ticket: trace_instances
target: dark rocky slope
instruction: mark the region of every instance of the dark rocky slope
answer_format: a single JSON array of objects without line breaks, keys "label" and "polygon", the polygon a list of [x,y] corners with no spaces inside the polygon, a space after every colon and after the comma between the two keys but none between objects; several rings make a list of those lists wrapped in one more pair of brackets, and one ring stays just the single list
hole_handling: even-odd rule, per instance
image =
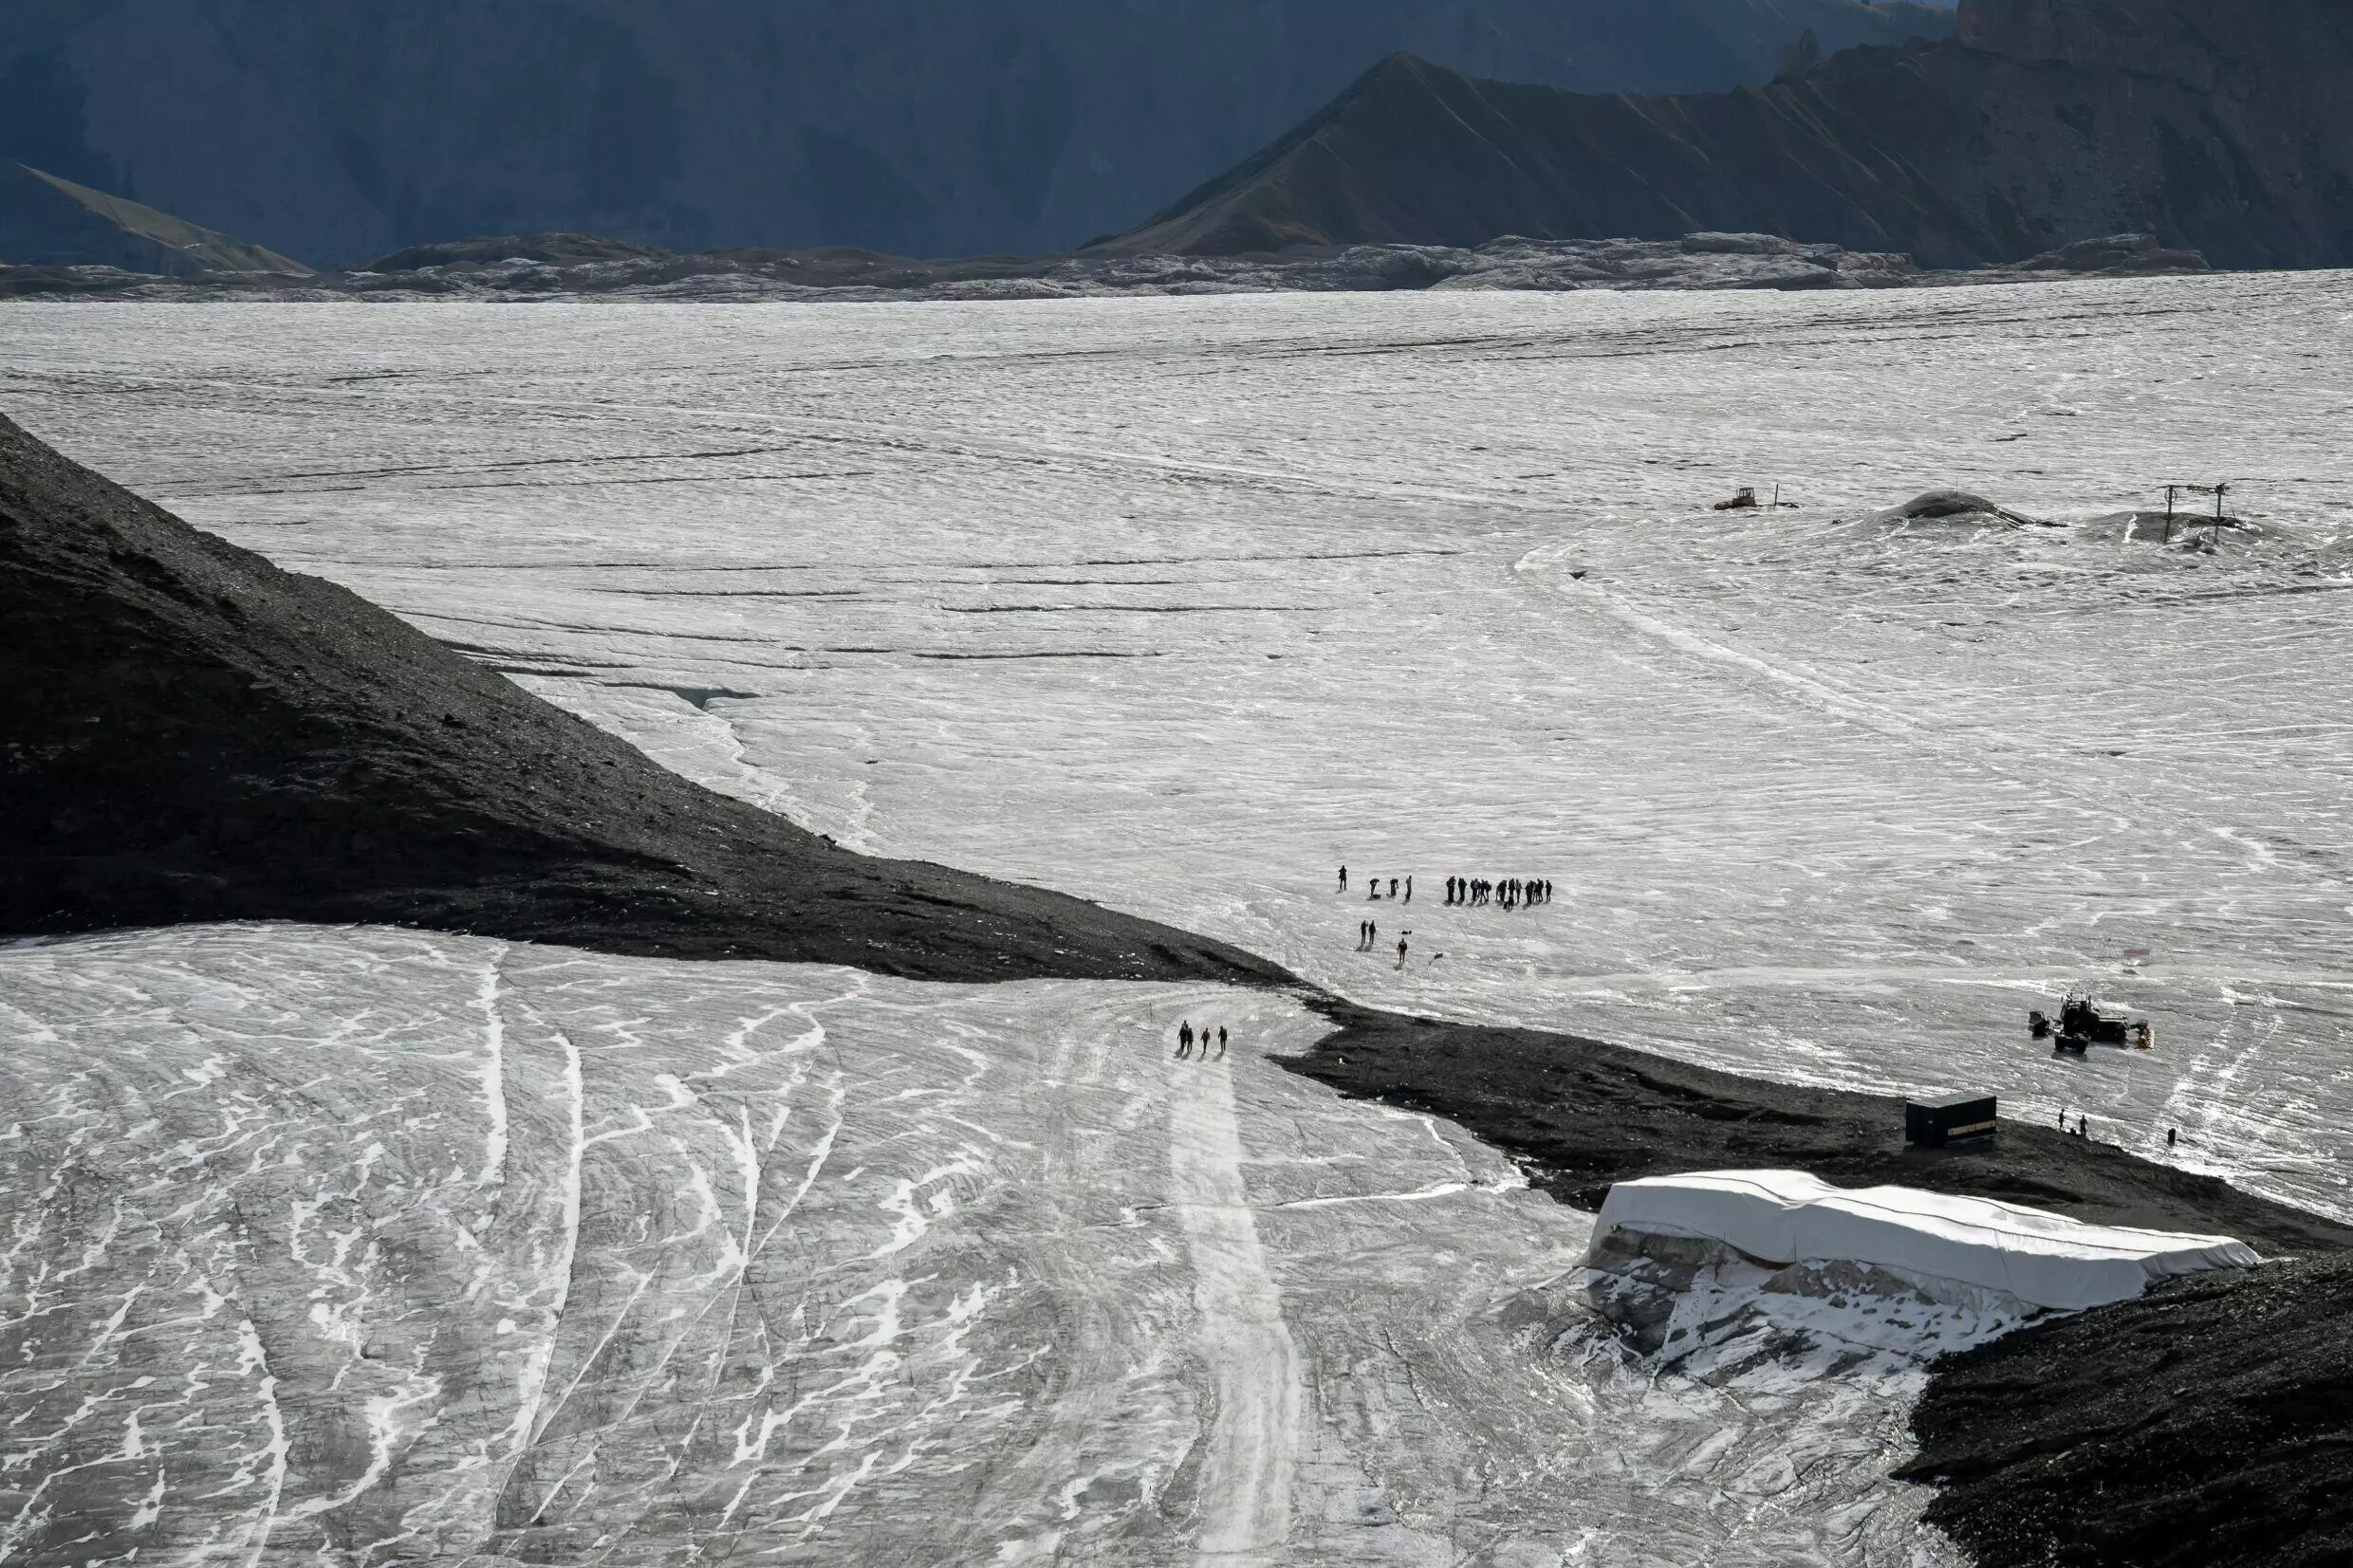
[{"label": "dark rocky slope", "polygon": [[1533,1183],[1575,1207],[1595,1210],[1617,1181],[1680,1171],[1753,1168],[1799,1168],[1841,1186],[1899,1185],[2004,1200],[2063,1212],[2089,1222],[2234,1235],[2270,1252],[2353,1251],[2353,1228],[2243,1192],[2217,1179],[2152,1163],[2102,1141],[2008,1121],[1996,1138],[1942,1151],[1906,1148],[1899,1101],[1884,1097],[1763,1082],[1571,1036],[1419,1020],[1327,1002],[1322,1008],[1342,1027],[1292,1065],[1343,1092],[1441,1115],[1524,1161]]},{"label": "dark rocky slope", "polygon": [[323,266],[463,234],[585,229],[678,249],[856,245],[924,256],[1060,250],[1129,222],[1277,136],[1390,50],[1404,48],[1475,73],[1590,90],[1697,91],[1765,80],[1808,28],[1825,48],[1950,32],[1949,9],[1853,0],[1187,0],[1178,6],[1050,0],[8,0],[0,19],[0,155],[162,207]]},{"label": "dark rocky slope", "polygon": [[2095,235],[2142,231],[2225,267],[2311,267],[2353,264],[2353,101],[2341,89],[2353,65],[2353,11],[2337,0],[2282,0],[2255,9],[2222,0],[1961,0],[1957,38],[1940,43],[1848,50],[1751,89],[1677,96],[1584,95],[1474,79],[1412,57],[1391,57],[1311,119],[1236,168],[1105,245],[1111,249],[1221,253],[1351,243],[1479,244],[1497,236],[1669,238],[1695,230],[1758,231],[1864,251],[1906,251],[1932,267],[2013,261]]},{"label": "dark rocky slope", "polygon": [[1940,1365],[1914,1416],[1921,1455],[1902,1474],[1943,1485],[1927,1516],[1991,1568],[2340,1568],[2353,1560],[2353,1260],[2325,1258],[2169,1282],[2139,1301],[2030,1328]]},{"label": "dark rocky slope", "polygon": [[269,918],[411,924],[675,957],[739,956],[839,963],[925,978],[1206,978],[1269,985],[1289,977],[1250,954],[1066,897],[929,865],[862,858],[758,808],[705,791],[331,583],[292,574],[182,523],[0,420],[0,933],[51,933],[183,921]]},{"label": "dark rocky slope", "polygon": [[182,276],[207,272],[306,276],[312,270],[300,263],[222,233],[18,163],[0,163],[0,262],[45,267],[102,266],[138,273]]}]

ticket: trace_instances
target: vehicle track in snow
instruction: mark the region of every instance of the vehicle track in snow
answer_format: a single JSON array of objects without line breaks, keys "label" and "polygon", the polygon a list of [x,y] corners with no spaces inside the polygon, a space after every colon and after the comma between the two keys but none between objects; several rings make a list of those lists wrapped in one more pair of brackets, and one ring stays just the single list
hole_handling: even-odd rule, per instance
[{"label": "vehicle track in snow", "polygon": [[1288,1535],[1302,1393],[1290,1331],[1283,1317],[1281,1294],[1268,1266],[1244,1177],[1241,1131],[1235,1115],[1230,1060],[1222,1055],[1184,1077],[1169,1105],[1170,1198],[1185,1235],[1210,1387],[1202,1493],[1205,1504],[1193,1549],[1196,1564],[1257,1568],[1279,1561]]}]

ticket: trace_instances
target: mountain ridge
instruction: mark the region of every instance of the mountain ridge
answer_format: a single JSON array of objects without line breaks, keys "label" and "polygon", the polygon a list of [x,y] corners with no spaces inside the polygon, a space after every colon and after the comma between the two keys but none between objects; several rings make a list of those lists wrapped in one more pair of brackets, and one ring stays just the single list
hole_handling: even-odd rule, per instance
[{"label": "mountain ridge", "polygon": [[1392,48],[1408,47],[1468,69],[1593,88],[1694,89],[1766,79],[1807,29],[1826,46],[1950,31],[1950,12],[1921,5],[1827,0],[1209,0],[1169,9],[1124,0],[887,0],[849,9],[823,0],[118,0],[80,5],[22,1],[0,29],[0,153],[324,266],[465,234],[578,230],[674,249],[854,245],[912,256],[1056,251],[1128,223],[1266,142]]},{"label": "mountain ridge", "polygon": [[105,266],[131,272],[181,277],[215,272],[307,276],[314,270],[304,264],[232,236],[19,162],[0,162],[0,262],[34,266]]},{"label": "mountain ridge", "polygon": [[2102,234],[2137,231],[2231,267],[2353,265],[2353,112],[2334,86],[2353,65],[2353,13],[2328,0],[2283,0],[2253,22],[2216,0],[1962,0],[1955,39],[1858,47],[1803,65],[1767,84],[1699,95],[1584,94],[1474,78],[1409,55],[1393,54],[1299,126],[1135,228],[1097,243],[1102,250],[1228,254],[1292,247],[1385,243],[1474,246],[1509,233],[1547,241],[1613,235],[1653,241],[1694,230],[1753,231],[1854,249],[1907,251],[1933,268],[2009,263]]}]

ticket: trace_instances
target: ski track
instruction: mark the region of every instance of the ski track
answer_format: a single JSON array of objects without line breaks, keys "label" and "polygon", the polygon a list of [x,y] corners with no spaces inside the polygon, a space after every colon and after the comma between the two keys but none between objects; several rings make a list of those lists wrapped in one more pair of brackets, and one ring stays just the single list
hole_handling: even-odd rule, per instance
[{"label": "ski track", "polygon": [[[1238,942],[1366,1003],[1584,1032],[1750,1074],[1877,1091],[1987,1087],[2023,1118],[2088,1112],[2099,1134],[2347,1218],[2348,767],[2340,431],[2353,387],[2344,276],[2298,273],[1870,296],[1382,296],[746,309],[13,307],[0,399],[35,432],[232,539],[385,603],[693,777],[862,848],[1042,883]],[[1285,1013],[1226,1068],[1170,1078],[1166,1031],[1218,993],[1157,987],[914,988],[826,971],[640,966],[450,938],[267,929],[0,950],[8,1082],[0,1318],[48,1378],[0,1447],[0,1529],[56,1561],[167,1560],[537,1554],[625,1564],[743,1548],[790,1560],[1601,1563],[1938,1561],[1885,1475],[1901,1379],[1733,1391],[1646,1382],[1551,1343],[1562,1307],[1537,1286],[1582,1232],[1455,1133],[1320,1097],[1254,1054],[1312,1032]],[[2066,532],[1881,539],[1848,526],[1867,509],[1954,484],[2037,516],[2087,519],[2176,478],[2233,477],[2265,538],[2198,558]],[[2083,980],[2157,1023],[2158,1051],[2057,1063],[2025,1040],[2023,1013]],[[1446,875],[1554,877],[1545,909],[1446,909]],[[1713,514],[1732,485],[1781,481],[1801,511]],[[1362,878],[1412,873],[1415,903],[1366,902]],[[445,489],[525,470],[551,486]]]}]

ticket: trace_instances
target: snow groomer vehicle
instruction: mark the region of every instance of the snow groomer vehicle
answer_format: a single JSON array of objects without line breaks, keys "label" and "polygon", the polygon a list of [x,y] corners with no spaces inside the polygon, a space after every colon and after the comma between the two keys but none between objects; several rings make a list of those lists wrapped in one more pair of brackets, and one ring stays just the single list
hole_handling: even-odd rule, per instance
[{"label": "snow groomer vehicle", "polygon": [[2054,1053],[2083,1057],[2093,1044],[2144,1050],[2153,1049],[2152,1025],[2145,1020],[2132,1021],[2102,1011],[2085,991],[2070,990],[2063,1000],[2056,1020],[2037,1009],[2029,1013],[2030,1038],[2052,1041]]}]

